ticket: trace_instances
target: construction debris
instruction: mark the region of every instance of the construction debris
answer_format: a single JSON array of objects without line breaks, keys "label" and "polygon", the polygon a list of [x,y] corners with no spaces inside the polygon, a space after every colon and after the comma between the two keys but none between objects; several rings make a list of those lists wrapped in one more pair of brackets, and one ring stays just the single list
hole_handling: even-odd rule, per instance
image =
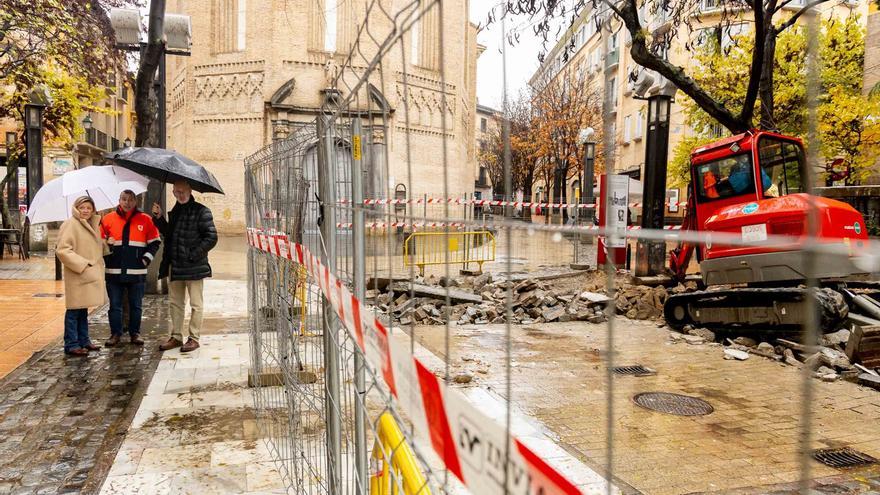
[{"label": "construction debris", "polygon": [[854,362],[858,362],[869,368],[876,368],[880,367],[880,326],[855,326],[846,344],[845,351],[848,358]]},{"label": "construction debris", "polygon": [[724,351],[724,360],[738,360],[742,361],[746,360],[750,357],[749,353],[738,349],[726,348]]}]

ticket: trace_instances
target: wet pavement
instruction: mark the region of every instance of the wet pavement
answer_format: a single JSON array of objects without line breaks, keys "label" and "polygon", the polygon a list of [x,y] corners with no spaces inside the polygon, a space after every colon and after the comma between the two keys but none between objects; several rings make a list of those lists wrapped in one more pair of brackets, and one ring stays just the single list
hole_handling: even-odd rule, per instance
[{"label": "wet pavement", "polygon": [[[0,379],[0,494],[61,493],[97,493],[104,482],[162,356],[156,346],[167,337],[168,312],[166,296],[145,296],[142,335],[148,343],[145,347],[126,345],[112,349],[105,348],[86,359],[65,357],[60,341],[63,330],[64,297],[33,297],[39,293],[63,293],[63,283],[53,281],[54,259],[37,256],[26,262],[5,259],[0,266],[0,333],[5,339],[0,355],[3,364],[14,341],[25,351],[16,353],[6,377]],[[245,241],[243,237],[223,237],[209,256],[216,276],[206,284],[204,335],[240,332],[246,320]],[[110,336],[105,307],[90,315],[90,333],[94,342],[101,343]],[[13,332],[24,337],[12,340]],[[10,280],[13,276],[26,280]],[[140,493],[154,493],[148,489]]]},{"label": "wet pavement", "polygon": [[[719,345],[669,344],[669,330],[658,328],[656,323],[617,319],[615,330],[616,365],[641,364],[657,371],[656,376],[617,376],[614,380],[614,474],[624,492],[628,484],[636,493],[661,494],[712,492],[728,493],[796,493],[799,476],[798,455],[801,377],[799,369],[755,356],[745,361],[725,361]],[[607,432],[605,426],[607,388],[603,354],[606,344],[606,326],[578,323],[512,326],[512,402],[527,415],[535,419],[559,445],[599,473],[605,472]],[[812,449],[847,446],[880,459],[880,393],[848,382],[825,383],[814,380]],[[506,389],[505,360],[505,327],[501,325],[451,327],[451,372],[473,375],[472,385],[503,397]],[[876,467],[844,471],[811,462],[811,479],[816,480],[815,493],[867,494],[880,492],[880,469]],[[658,391],[683,394],[707,400],[715,409],[710,415],[685,417],[649,411],[635,405],[633,395]],[[444,354],[445,332],[443,327],[416,327],[417,339],[438,356]]]},{"label": "wet pavement", "polygon": [[[154,345],[165,329],[154,323],[167,319],[167,307],[162,297],[146,297],[145,302],[145,320],[142,333],[148,344],[144,347],[126,345],[112,349],[103,349],[87,358],[67,358],[58,341],[32,356],[27,362],[0,381],[0,493],[93,493],[103,480],[160,356]],[[109,327],[106,323],[106,311],[98,311],[90,316],[90,335],[98,343],[109,337]]]}]

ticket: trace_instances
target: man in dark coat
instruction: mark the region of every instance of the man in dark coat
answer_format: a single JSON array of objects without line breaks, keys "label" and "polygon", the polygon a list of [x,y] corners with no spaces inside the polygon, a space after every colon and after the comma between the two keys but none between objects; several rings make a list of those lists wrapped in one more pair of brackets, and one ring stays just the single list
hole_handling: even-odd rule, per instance
[{"label": "man in dark coat", "polygon": [[[167,222],[163,216],[160,204],[154,204],[152,210],[154,221],[164,239],[165,249],[159,271],[159,279],[170,276],[169,287],[169,301],[172,324],[172,329],[168,340],[159,347],[163,351],[181,347],[181,352],[189,352],[199,348],[199,338],[203,315],[203,279],[211,277],[212,272],[208,260],[208,252],[217,244],[217,235],[210,209],[192,199],[192,187],[185,181],[174,182],[172,191],[177,201],[176,205],[169,211]],[[191,312],[188,329],[184,330],[185,299],[188,292],[190,302]]]}]

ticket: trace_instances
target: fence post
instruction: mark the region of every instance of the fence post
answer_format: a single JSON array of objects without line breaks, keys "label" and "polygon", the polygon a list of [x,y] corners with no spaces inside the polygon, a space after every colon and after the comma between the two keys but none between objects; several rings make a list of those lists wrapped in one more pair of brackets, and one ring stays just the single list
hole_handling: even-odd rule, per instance
[{"label": "fence post", "polygon": [[[341,442],[339,353],[334,336],[338,329],[334,309],[326,297],[322,295],[322,328],[325,374],[325,412],[326,426],[328,487],[331,495],[341,494]],[[318,170],[320,207],[322,219],[320,229],[323,242],[322,261],[332,273],[336,273],[336,190],[335,149],[331,116],[321,115],[317,117],[318,151]]]},{"label": "fence post", "polygon": [[[363,302],[365,295],[365,232],[363,202],[363,164],[362,123],[360,118],[354,118],[351,125],[352,141],[351,182],[351,196],[353,231],[353,288],[355,297]],[[354,354],[354,381],[356,397],[354,401],[355,417],[355,444],[356,494],[366,494],[369,486],[369,480],[367,466],[367,449],[366,426],[364,404],[366,387],[365,382],[365,372],[363,356],[356,350]]]}]

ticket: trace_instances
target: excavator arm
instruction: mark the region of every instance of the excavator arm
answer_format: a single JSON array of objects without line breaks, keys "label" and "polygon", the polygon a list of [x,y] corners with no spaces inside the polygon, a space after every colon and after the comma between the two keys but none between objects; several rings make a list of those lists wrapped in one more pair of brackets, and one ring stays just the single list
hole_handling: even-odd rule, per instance
[{"label": "excavator arm", "polygon": [[[687,268],[696,247],[694,243],[683,239],[669,254],[669,267],[670,274],[674,280],[681,282],[685,280]],[[689,195],[686,207],[685,215],[680,232],[698,231],[695,203],[692,195]]]}]

